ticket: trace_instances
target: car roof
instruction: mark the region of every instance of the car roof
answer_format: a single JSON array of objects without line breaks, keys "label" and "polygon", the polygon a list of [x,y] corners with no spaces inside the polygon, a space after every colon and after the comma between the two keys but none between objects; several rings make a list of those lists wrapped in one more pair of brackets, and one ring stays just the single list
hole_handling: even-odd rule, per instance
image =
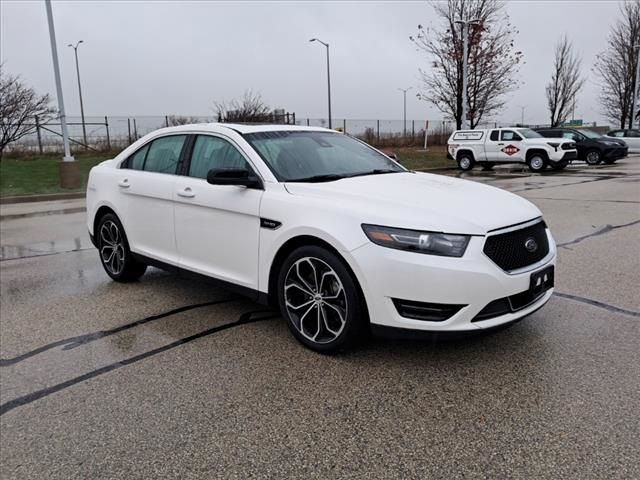
[{"label": "car roof", "polygon": [[268,124],[230,123],[201,123],[199,124],[190,124],[172,127],[161,128],[162,133],[175,133],[194,130],[203,131],[209,131],[213,133],[221,133],[230,130],[243,134],[263,132],[282,131],[314,131],[331,132],[338,133],[334,130],[320,127],[316,127],[296,125]]}]

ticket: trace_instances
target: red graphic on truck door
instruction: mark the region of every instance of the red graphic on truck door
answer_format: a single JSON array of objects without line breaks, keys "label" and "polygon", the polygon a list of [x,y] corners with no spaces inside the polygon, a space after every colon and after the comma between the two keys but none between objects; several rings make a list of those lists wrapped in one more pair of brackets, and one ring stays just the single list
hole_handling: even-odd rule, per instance
[{"label": "red graphic on truck door", "polygon": [[515,154],[519,152],[521,150],[520,149],[513,145],[509,144],[501,149],[502,152],[510,156]]}]

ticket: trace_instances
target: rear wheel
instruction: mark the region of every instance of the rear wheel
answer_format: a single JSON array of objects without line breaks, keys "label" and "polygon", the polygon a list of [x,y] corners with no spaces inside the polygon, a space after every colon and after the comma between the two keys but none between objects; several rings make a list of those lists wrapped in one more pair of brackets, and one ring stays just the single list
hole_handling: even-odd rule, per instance
[{"label": "rear wheel", "polygon": [[475,166],[475,162],[471,154],[467,153],[462,153],[457,156],[457,160],[458,166],[460,170],[467,171],[471,170]]},{"label": "rear wheel", "polygon": [[587,164],[592,165],[597,165],[601,163],[602,159],[601,153],[600,151],[596,149],[591,149],[593,150],[589,150],[586,154],[585,160]]},{"label": "rear wheel", "polygon": [[362,298],[355,280],[340,258],[332,252],[317,246],[305,246],[297,249],[288,256],[280,270],[278,282],[278,298],[281,311],[292,333],[302,344],[315,351],[328,353],[352,346],[363,335],[365,322]]},{"label": "rear wheel", "polygon": [[547,164],[546,159],[543,155],[538,153],[534,153],[528,158],[527,163],[528,167],[531,172],[540,172],[544,170]]},{"label": "rear wheel", "polygon": [[108,275],[114,280],[120,282],[130,282],[138,279],[145,273],[147,266],[135,260],[129,248],[129,245],[122,225],[117,217],[110,213],[103,216],[98,223],[97,228],[95,233],[100,257],[103,267]]}]

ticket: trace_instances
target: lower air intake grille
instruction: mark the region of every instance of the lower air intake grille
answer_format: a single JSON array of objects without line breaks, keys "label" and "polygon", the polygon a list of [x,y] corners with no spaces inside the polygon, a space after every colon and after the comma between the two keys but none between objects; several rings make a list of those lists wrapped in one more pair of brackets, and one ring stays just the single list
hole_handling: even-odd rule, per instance
[{"label": "lower air intake grille", "polygon": [[466,305],[442,304],[428,303],[397,299],[392,300],[398,312],[402,317],[419,320],[428,321],[445,321],[454,315]]}]

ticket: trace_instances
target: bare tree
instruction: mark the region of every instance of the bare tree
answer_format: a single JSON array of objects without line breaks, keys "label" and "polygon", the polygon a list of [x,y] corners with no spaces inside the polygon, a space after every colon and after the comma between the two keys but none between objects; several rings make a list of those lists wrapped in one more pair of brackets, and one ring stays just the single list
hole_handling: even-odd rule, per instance
[{"label": "bare tree", "polygon": [[38,95],[35,90],[25,85],[18,76],[8,75],[0,64],[0,160],[6,146],[35,131],[35,116],[46,122],[54,111],[49,105],[50,100],[48,94]]},{"label": "bare tree", "polygon": [[183,116],[177,115],[169,115],[167,119],[168,126],[177,126],[191,124],[200,123],[198,117]]},{"label": "bare tree", "polygon": [[226,122],[263,122],[271,118],[271,108],[264,103],[260,94],[247,89],[241,99],[233,99],[228,104],[224,101],[220,103],[215,102],[214,106],[219,121]]},{"label": "bare tree", "polygon": [[550,122],[552,127],[558,126],[565,122],[571,111],[578,93],[583,86],[585,80],[581,73],[581,59],[574,51],[573,46],[565,34],[556,45],[555,50],[555,57],[554,68],[550,82],[546,85],[546,95],[550,116]]},{"label": "bare tree", "polygon": [[599,78],[602,90],[599,99],[604,114],[623,128],[632,126],[632,105],[634,93],[637,89],[635,82],[635,75],[637,63],[637,55],[633,45],[640,45],[640,0],[635,0],[621,3],[620,8],[621,16],[611,29],[607,41],[607,49],[598,56],[594,65],[594,69]]},{"label": "bare tree", "polygon": [[423,85],[418,97],[431,103],[442,112],[455,119],[457,128],[461,128],[463,105],[463,48],[462,29],[457,20],[479,19],[479,25],[471,25],[468,54],[468,88],[466,94],[469,104],[469,117],[471,128],[475,128],[484,118],[490,117],[503,109],[506,102],[505,96],[520,85],[516,78],[523,54],[514,48],[513,37],[517,32],[510,23],[502,2],[498,0],[449,0],[445,2],[431,2],[440,24],[428,28],[418,25],[418,34],[409,38],[420,51],[426,52],[431,67],[427,70],[419,69]]}]

